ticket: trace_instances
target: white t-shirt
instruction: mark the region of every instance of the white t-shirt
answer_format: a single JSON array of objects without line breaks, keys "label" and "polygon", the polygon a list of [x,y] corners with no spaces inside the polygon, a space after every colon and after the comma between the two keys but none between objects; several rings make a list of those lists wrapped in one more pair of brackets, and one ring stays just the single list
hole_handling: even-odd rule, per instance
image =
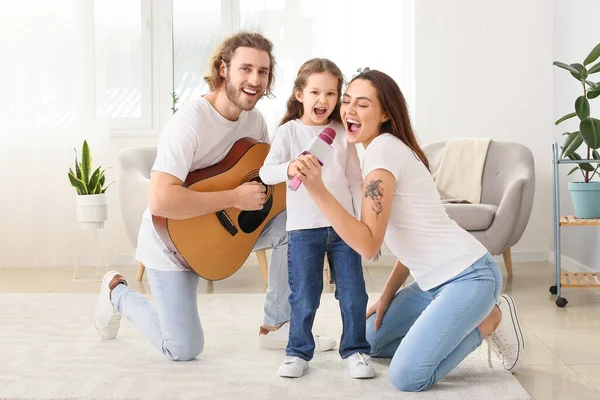
[{"label": "white t-shirt", "polygon": [[429,290],[443,283],[462,272],[485,254],[488,250],[469,233],[458,226],[456,222],[449,218],[441,202],[440,195],[429,171],[406,144],[392,134],[386,133],[378,136],[369,144],[365,151],[363,161],[363,178],[376,169],[384,169],[392,173],[396,180],[392,196],[391,213],[384,240],[387,247],[410,271],[421,290]]},{"label": "white t-shirt", "polygon": [[[268,130],[263,116],[257,109],[247,112],[243,110],[237,121],[230,121],[217,112],[209,102],[203,96],[189,101],[169,120],[162,132],[158,142],[157,155],[152,170],[168,173],[184,181],[189,173],[195,170],[211,166],[221,161],[227,154],[235,142],[243,137],[251,137],[263,142],[269,142]],[[144,264],[147,268],[166,271],[187,271],[170,252],[161,240],[154,227],[148,207],[143,214],[136,252],[136,260]]]},{"label": "white t-shirt", "polygon": [[[333,150],[324,162],[322,170],[322,176],[324,184],[333,195],[348,212],[360,218],[362,179],[359,159],[355,146],[347,142],[345,130],[342,124],[338,122],[332,122],[325,126],[309,126],[298,120],[292,120],[280,126],[274,138],[270,151],[260,172],[261,179],[265,184],[289,183],[287,171],[290,162],[304,151],[308,149],[312,141],[327,127],[335,130],[336,136],[332,144]],[[297,190],[293,191],[287,188],[286,196],[287,222],[286,227],[288,231],[294,230],[327,227],[331,225],[313,201],[302,183]]]}]

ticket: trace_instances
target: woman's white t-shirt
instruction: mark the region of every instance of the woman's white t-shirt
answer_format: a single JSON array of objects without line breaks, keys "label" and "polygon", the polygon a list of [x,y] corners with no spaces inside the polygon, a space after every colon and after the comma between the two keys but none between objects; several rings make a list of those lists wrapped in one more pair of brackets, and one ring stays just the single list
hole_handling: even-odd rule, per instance
[{"label": "woman's white t-shirt", "polygon": [[422,290],[430,290],[459,274],[483,256],[488,251],[480,242],[450,219],[445,210],[430,172],[407,145],[393,135],[386,133],[378,136],[367,146],[363,158],[363,180],[371,172],[378,169],[383,169],[392,173],[396,180],[392,196],[391,213],[384,240],[387,247],[410,271],[412,276]]}]

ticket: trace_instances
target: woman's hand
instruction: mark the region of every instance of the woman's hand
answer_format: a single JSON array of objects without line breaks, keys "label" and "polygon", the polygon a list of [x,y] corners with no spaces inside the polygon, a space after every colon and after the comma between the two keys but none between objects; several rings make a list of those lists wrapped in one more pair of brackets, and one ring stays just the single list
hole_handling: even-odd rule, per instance
[{"label": "woman's hand", "polygon": [[314,189],[318,189],[324,186],[322,178],[322,168],[316,157],[312,154],[307,154],[305,155],[300,155],[295,162],[299,174],[298,176],[309,191]]},{"label": "woman's hand", "polygon": [[382,321],[383,317],[389,306],[390,300],[386,297],[382,295],[378,300],[367,309],[366,318],[368,318],[375,313],[376,315],[374,326],[374,328],[377,332],[381,326]]}]

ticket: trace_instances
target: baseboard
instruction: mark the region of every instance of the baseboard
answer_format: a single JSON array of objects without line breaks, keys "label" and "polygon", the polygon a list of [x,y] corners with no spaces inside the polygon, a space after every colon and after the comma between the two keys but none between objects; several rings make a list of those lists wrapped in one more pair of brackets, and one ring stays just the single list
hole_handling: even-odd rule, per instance
[{"label": "baseboard", "polygon": [[[590,267],[575,260],[570,257],[561,254],[561,269],[571,272],[599,272],[594,270]],[[554,265],[554,251],[549,251],[549,262]]]}]

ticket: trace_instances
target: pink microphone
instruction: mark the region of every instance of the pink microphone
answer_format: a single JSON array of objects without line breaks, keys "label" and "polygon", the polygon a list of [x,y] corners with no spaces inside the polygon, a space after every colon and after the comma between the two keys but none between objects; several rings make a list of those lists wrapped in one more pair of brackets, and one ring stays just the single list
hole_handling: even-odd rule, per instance
[{"label": "pink microphone", "polygon": [[[312,154],[316,157],[320,164],[323,165],[325,160],[333,150],[332,144],[334,139],[335,139],[336,133],[334,129],[327,127],[318,136],[314,138],[310,145],[308,150],[303,151],[301,155]],[[293,191],[297,190],[302,182],[300,178],[294,177],[289,184],[288,188]]]}]

